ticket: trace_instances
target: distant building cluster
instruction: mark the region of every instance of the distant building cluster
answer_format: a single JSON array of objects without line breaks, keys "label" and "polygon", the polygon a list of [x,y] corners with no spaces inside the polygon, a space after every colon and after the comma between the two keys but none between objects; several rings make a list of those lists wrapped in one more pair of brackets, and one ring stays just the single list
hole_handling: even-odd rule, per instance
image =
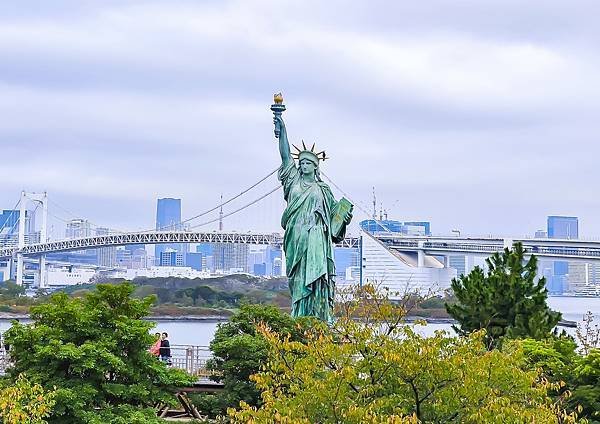
[{"label": "distant building cluster", "polygon": [[[177,243],[146,246],[142,244],[117,247],[106,247],[46,255],[47,264],[46,281],[50,288],[91,282],[101,276],[131,279],[138,277],[166,277],[205,278],[209,276],[236,273],[245,273],[268,278],[285,275],[285,258],[280,246],[227,243],[202,243],[196,244]],[[393,291],[420,290],[433,287],[442,290],[449,288],[452,278],[469,272],[476,266],[486,267],[484,258],[470,255],[433,256],[387,249],[376,237],[390,233],[409,236],[431,236],[431,224],[427,221],[397,221],[382,215],[378,218],[369,219],[359,222],[361,242],[361,248],[334,247],[336,282],[341,285],[370,282],[387,286]],[[552,295],[600,295],[600,264],[540,259],[538,263],[538,275],[546,278],[548,291]],[[161,198],[157,200],[155,231],[183,231],[188,229],[182,219],[182,201],[176,198]],[[570,216],[548,216],[546,228],[535,231],[535,238],[579,239],[578,217]],[[15,247],[18,242],[19,210],[1,210],[0,215],[0,245]],[[112,233],[109,228],[95,226],[86,219],[76,218],[67,223],[65,233],[67,239],[106,235]],[[38,242],[41,236],[35,229],[35,211],[26,210],[25,215],[26,243]],[[40,268],[35,260],[25,262],[24,283],[35,287],[38,273],[30,271]],[[0,261],[0,282],[8,279],[15,274],[14,261]]]},{"label": "distant building cluster", "polygon": [[[13,247],[18,245],[18,229],[20,214],[20,210],[0,210],[0,246]],[[25,243],[34,243],[40,241],[40,235],[35,229],[35,211],[25,210]],[[0,260],[0,281],[4,281],[10,278],[13,271],[10,269],[11,265],[7,260]]]},{"label": "distant building cluster", "polygon": [[375,235],[382,233],[396,233],[404,235],[431,235],[431,227],[430,222],[422,221],[414,221],[402,222],[394,220],[388,220],[387,217],[383,220],[370,219],[361,221],[359,225],[362,230]]},{"label": "distant building cluster", "polygon": [[[583,295],[596,296],[600,294],[600,264],[577,262],[538,260],[538,274],[546,278],[548,292],[552,295]],[[547,229],[536,231],[535,236],[538,238],[549,238],[570,240],[579,238],[579,225],[577,217],[569,216],[547,216]]]}]

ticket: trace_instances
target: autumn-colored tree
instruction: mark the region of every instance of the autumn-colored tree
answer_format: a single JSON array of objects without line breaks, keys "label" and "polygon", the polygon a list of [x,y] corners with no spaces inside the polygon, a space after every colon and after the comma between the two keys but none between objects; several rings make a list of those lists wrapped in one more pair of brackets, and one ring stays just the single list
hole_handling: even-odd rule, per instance
[{"label": "autumn-colored tree", "polygon": [[44,424],[48,422],[44,419],[50,415],[52,406],[54,406],[56,393],[54,390],[45,390],[38,384],[32,383],[24,374],[19,375],[14,383],[0,389],[0,418],[4,424],[20,424],[24,423],[33,424]]},{"label": "autumn-colored tree", "polygon": [[[261,332],[269,344],[269,358],[263,371],[251,377],[262,392],[263,404],[259,408],[243,404],[239,410],[230,409],[229,416],[234,422],[329,423],[455,423],[558,422],[556,410],[537,371],[527,369],[520,341],[509,342],[500,349],[489,351],[484,341],[485,331],[475,332],[465,337],[454,337],[444,332],[437,332],[433,337],[423,337],[402,322],[405,311],[402,305],[390,302],[372,287],[356,288],[355,299],[341,303],[341,316],[333,326],[319,325],[305,331],[305,341],[294,341],[263,326]],[[575,417],[569,416],[565,422],[575,422]]]}]

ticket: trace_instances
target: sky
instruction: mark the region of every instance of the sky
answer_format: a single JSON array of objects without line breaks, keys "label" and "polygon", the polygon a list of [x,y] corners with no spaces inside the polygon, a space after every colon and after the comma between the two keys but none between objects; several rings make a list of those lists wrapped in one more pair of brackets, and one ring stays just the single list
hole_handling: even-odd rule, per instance
[{"label": "sky", "polygon": [[[52,1],[0,2],[0,208],[13,208],[21,190],[49,193],[53,238],[61,238],[63,221],[79,216],[99,225],[126,231],[153,228],[158,197],[182,198],[184,218],[194,216],[237,194],[277,168],[280,163],[269,106],[274,92],[282,91],[287,109],[284,115],[291,143],[314,143],[330,157],[320,168],[340,188],[332,187],[336,196],[347,195],[356,205],[355,222],[368,217],[374,186],[378,204],[393,220],[431,220],[433,233],[446,234],[457,228],[462,234],[526,236],[545,226],[548,214],[578,216],[580,237],[600,238],[600,177],[595,165],[599,157],[600,76],[599,2],[569,1],[354,1]],[[225,221],[225,229],[277,232],[284,204],[281,190]],[[273,175],[267,181],[223,208],[226,214],[262,196],[278,184]],[[213,230],[217,224],[199,225],[216,217],[215,211],[190,222],[198,229]]]}]

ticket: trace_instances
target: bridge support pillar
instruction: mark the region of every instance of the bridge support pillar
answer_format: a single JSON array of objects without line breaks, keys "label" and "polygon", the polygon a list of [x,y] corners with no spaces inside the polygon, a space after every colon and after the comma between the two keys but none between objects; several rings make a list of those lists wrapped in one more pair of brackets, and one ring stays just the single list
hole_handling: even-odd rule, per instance
[{"label": "bridge support pillar", "polygon": [[421,268],[425,266],[425,255],[424,251],[420,250],[418,250],[417,253],[418,264],[417,264],[419,268]]},{"label": "bridge support pillar", "polygon": [[17,254],[17,261],[16,284],[20,286],[23,284],[23,270],[24,266],[23,261],[23,256],[20,252],[25,246],[25,241],[26,205],[27,199],[25,191],[21,191],[21,195],[19,211],[18,234],[18,247],[19,251]]},{"label": "bridge support pillar", "polygon": [[15,283],[20,286],[23,284],[23,269],[24,267],[23,256],[21,253],[17,253],[16,272],[16,276]]},{"label": "bridge support pillar", "polygon": [[40,289],[47,288],[46,275],[46,259],[45,255],[41,255],[39,259],[39,287]]},{"label": "bridge support pillar", "polygon": [[285,253],[283,247],[281,249],[281,276],[287,276],[286,265],[286,258]]},{"label": "bridge support pillar", "polygon": [[424,243],[422,242],[418,242],[418,245],[419,249],[417,252],[417,265],[420,269],[421,268],[425,266],[425,253],[423,249],[424,247]]}]

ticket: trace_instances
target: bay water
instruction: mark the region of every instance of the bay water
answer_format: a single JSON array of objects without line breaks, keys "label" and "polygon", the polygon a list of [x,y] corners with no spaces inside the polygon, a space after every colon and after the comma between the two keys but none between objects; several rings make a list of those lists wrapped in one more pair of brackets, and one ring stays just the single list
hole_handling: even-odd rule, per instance
[{"label": "bay water", "polygon": [[[219,321],[213,320],[192,320],[188,321],[166,320],[157,320],[153,332],[168,332],[171,343],[177,345],[187,345],[208,346],[213,337]],[[548,303],[551,308],[562,313],[565,320],[581,322],[586,311],[591,311],[595,319],[595,323],[600,323],[600,298],[564,297],[548,297]],[[415,329],[419,334],[426,335],[431,335],[437,330],[445,330],[453,333],[451,324],[443,323],[431,323],[426,325],[416,325]],[[11,320],[0,320],[0,332],[2,333],[8,329],[11,324]],[[567,328],[567,332],[574,335],[574,328]],[[25,324],[29,320],[20,320]]]}]

